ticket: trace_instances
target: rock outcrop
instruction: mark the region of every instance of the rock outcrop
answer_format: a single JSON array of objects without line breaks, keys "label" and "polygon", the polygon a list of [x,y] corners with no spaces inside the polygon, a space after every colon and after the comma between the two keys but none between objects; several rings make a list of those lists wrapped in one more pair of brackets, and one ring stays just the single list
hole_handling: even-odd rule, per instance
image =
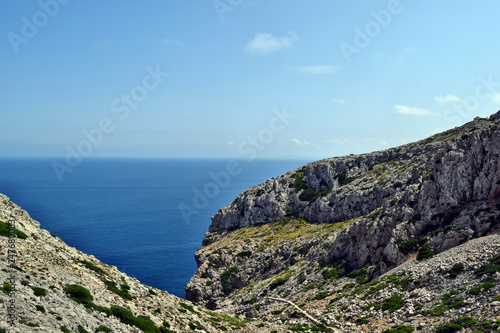
[{"label": "rock outcrop", "polygon": [[[360,289],[411,259],[415,264],[415,271],[407,272],[413,281],[427,258],[444,256],[447,251],[461,249],[467,252],[473,240],[483,236],[496,234],[500,224],[500,112],[488,118],[477,118],[471,122],[421,141],[374,153],[321,160],[267,181],[243,192],[231,203],[216,214],[200,249],[194,254],[199,267],[186,288],[187,298],[213,309],[220,309],[259,318],[271,318],[274,311],[295,312],[275,306],[275,299],[294,302],[323,320],[324,325],[333,329],[343,301],[364,306],[354,295],[348,296],[337,288],[347,285]],[[420,307],[411,311],[413,315],[424,316],[413,320],[428,321],[433,304],[442,300],[448,281],[433,275],[461,262],[467,266],[465,287],[479,284],[482,279],[473,273],[476,266],[484,264],[495,256],[486,247],[481,250],[490,253],[489,258],[474,257],[474,263],[456,258],[438,266],[430,265],[429,276],[421,286],[411,285],[415,290],[421,287],[425,302],[417,297]],[[490,310],[489,303],[498,293],[498,273],[489,279],[495,286],[486,290],[488,301],[478,307],[486,313],[498,315],[498,303]],[[373,327],[378,327],[385,313],[378,310],[365,319]],[[357,316],[349,316],[349,320],[342,324],[343,331],[359,332],[358,328],[349,328],[349,323],[356,325]],[[396,292],[396,286],[376,298],[366,296],[381,306],[383,299]],[[470,312],[448,308],[444,312],[449,319]],[[499,238],[495,236],[490,240],[497,255]],[[387,321],[384,325],[397,324],[398,320]],[[423,326],[416,322],[402,321],[412,325]],[[432,318],[435,325],[445,321]],[[478,319],[487,320],[491,317],[481,315]],[[443,294],[435,291],[439,284]],[[325,305],[324,299],[332,302]],[[297,325],[306,323],[299,320]]]}]

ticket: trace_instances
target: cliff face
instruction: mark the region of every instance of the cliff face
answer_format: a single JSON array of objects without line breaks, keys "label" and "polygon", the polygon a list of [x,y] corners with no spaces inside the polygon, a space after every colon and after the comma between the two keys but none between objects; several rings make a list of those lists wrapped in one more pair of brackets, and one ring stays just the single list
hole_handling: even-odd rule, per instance
[{"label": "cliff face", "polygon": [[[419,254],[423,257],[441,253],[482,236],[494,234],[500,225],[500,112],[486,119],[478,118],[460,127],[433,136],[425,140],[383,151],[356,156],[348,156],[317,161],[244,191],[231,203],[216,213],[202,246],[195,255],[199,268],[186,288],[188,298],[212,308],[223,308],[250,315],[263,312],[255,307],[255,302],[269,302],[269,296],[278,297],[281,293],[288,300],[294,299],[309,305],[312,296],[297,289],[298,281],[320,284],[323,292],[333,296],[333,286],[353,272],[361,272],[368,280],[376,278]],[[239,301],[237,295],[249,296],[246,301]],[[294,286],[287,281],[296,281]]]},{"label": "cliff face", "polygon": [[[67,245],[59,238],[40,228],[40,224],[30,218],[29,214],[0,193],[0,279],[2,290],[0,294],[1,313],[0,320],[0,332],[19,332],[150,332],[154,333],[199,331],[204,332],[255,332],[258,321],[254,323],[225,314],[209,311],[189,301],[184,300],[157,289],[145,285],[121,272],[115,267],[104,264],[95,258]],[[280,325],[271,325],[264,332],[279,329]]]}]

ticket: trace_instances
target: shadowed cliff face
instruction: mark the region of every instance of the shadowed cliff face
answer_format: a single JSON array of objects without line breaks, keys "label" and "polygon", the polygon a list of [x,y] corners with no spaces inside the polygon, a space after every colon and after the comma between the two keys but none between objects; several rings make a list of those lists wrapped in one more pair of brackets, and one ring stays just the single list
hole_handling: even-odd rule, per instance
[{"label": "shadowed cliff face", "polygon": [[[233,290],[251,290],[261,288],[264,281],[299,280],[300,270],[308,270],[320,276],[325,267],[337,267],[341,262],[344,270],[351,271],[365,267],[367,276],[376,277],[403,263],[416,253],[429,254],[440,253],[478,237],[492,233],[500,226],[500,112],[488,118],[478,118],[462,126],[433,136],[428,139],[379,152],[321,160],[267,181],[243,192],[232,203],[216,212],[202,246],[195,255],[199,268],[186,288],[187,298],[214,308],[227,308]],[[281,290],[292,295],[298,291],[290,286]],[[210,278],[210,283],[206,285],[201,273]],[[252,306],[242,306],[243,311],[251,311]],[[237,267],[238,271],[228,272],[229,267]]]}]

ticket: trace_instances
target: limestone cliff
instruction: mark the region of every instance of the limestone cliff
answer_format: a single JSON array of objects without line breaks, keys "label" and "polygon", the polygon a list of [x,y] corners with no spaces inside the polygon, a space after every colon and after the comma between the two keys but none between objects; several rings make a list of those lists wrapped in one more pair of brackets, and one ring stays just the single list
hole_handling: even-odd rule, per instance
[{"label": "limestone cliff", "polygon": [[[231,203],[216,214],[200,248],[195,255],[199,268],[186,288],[188,298],[213,309],[224,309],[238,313],[264,318],[276,310],[276,299],[301,305],[316,313],[325,325],[336,326],[335,316],[325,316],[330,312],[342,317],[340,301],[358,303],[336,288],[352,283],[362,289],[359,293],[369,299],[363,286],[377,280],[383,274],[418,256],[420,261],[456,248],[469,249],[473,240],[483,236],[496,234],[500,224],[500,112],[488,118],[477,118],[471,122],[421,141],[374,153],[321,160],[267,181],[243,192]],[[459,263],[465,264],[469,275],[465,286],[472,287],[482,280],[472,272],[497,254],[499,238],[495,236],[492,241],[493,252],[481,249],[490,256],[467,262],[449,261],[433,269],[442,272]],[[420,303],[421,311],[411,310],[413,315],[424,316],[442,296],[435,293],[432,297],[427,294],[439,276],[429,276],[423,292],[426,302]],[[490,278],[496,285],[488,290],[491,300],[499,291],[498,274]],[[418,280],[418,270],[405,272],[412,281]],[[356,324],[357,318],[351,318],[342,329],[349,331],[348,322]],[[373,327],[378,327],[372,317],[365,320]],[[373,298],[373,303],[382,304],[382,299]],[[452,307],[442,312],[453,313]],[[383,311],[372,315],[384,316]]]}]

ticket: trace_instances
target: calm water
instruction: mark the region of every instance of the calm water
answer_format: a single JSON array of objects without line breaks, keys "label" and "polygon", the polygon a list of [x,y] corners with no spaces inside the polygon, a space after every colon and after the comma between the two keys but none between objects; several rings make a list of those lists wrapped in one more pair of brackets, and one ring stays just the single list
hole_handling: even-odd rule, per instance
[{"label": "calm water", "polygon": [[[0,159],[0,191],[30,213],[31,217],[40,222],[42,227],[85,253],[94,255],[103,262],[114,266],[145,284],[159,288],[181,297],[185,297],[184,287],[196,269],[194,253],[201,245],[201,241],[211,222],[210,217],[230,202],[242,191],[268,179],[304,165],[308,161],[280,161],[262,160],[249,162],[239,161],[234,175],[230,177],[219,176],[218,185],[211,175],[224,173],[229,162],[225,160],[191,159],[92,159],[86,160],[70,174],[66,174],[63,182],[59,182],[51,167],[52,159]],[[185,214],[181,214],[180,205],[185,208]]]}]

